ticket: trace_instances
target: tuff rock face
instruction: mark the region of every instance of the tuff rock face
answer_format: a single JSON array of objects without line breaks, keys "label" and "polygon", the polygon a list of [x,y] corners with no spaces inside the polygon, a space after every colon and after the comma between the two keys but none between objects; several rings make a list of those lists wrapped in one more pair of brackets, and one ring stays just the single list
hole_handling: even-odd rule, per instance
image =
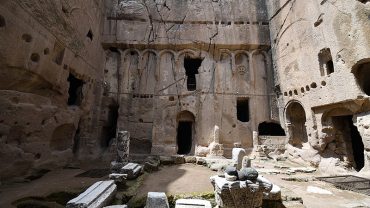
[{"label": "tuff rock face", "polygon": [[218,144],[222,145],[224,156],[230,156],[234,142],[247,149],[262,144],[270,152],[277,148],[281,153],[285,142],[286,155],[319,167],[323,171],[369,170],[370,130],[370,84],[370,47],[369,28],[370,5],[367,1],[271,0],[122,0],[88,1],[66,0],[50,1],[32,0],[2,0],[0,9],[0,180],[29,174],[33,169],[48,169],[62,167],[71,163],[90,161],[96,159],[112,160],[112,143],[117,131],[130,131],[130,154],[176,154],[207,155],[214,138],[214,127],[218,126]]}]

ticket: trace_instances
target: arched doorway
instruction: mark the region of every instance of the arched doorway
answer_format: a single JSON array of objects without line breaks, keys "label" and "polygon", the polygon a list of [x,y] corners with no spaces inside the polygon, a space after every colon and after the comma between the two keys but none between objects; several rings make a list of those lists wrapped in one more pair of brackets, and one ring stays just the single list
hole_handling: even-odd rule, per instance
[{"label": "arched doorway", "polygon": [[177,116],[177,139],[176,137],[178,152],[177,150],[177,154],[187,154],[191,153],[194,144],[193,140],[194,134],[194,126],[195,118],[193,114],[191,112],[187,111],[181,111]]},{"label": "arched doorway", "polygon": [[292,102],[287,106],[286,111],[286,117],[287,127],[289,135],[289,143],[296,147],[302,147],[303,143],[305,143],[308,141],[306,127],[306,116],[305,111],[303,107],[300,103],[296,102]]}]

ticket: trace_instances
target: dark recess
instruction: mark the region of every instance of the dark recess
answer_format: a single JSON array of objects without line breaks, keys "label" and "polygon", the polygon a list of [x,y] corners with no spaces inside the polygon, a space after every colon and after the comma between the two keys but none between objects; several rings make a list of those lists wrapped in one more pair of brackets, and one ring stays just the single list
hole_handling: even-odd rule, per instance
[{"label": "dark recess", "polygon": [[266,136],[285,136],[285,132],[281,126],[280,124],[267,122],[264,122],[259,124],[258,129],[259,135]]},{"label": "dark recess", "polygon": [[201,65],[203,60],[200,58],[195,58],[185,57],[184,60],[184,67],[186,71],[187,81],[187,87],[188,91],[192,91],[196,90],[196,79],[195,75],[199,73],[198,70]]},{"label": "dark recess", "polygon": [[82,91],[84,82],[80,79],[76,78],[73,74],[70,73],[68,79],[67,79],[69,82],[70,83],[68,93],[69,93],[68,104],[69,105],[74,105],[78,106],[81,105],[81,104],[83,97]]},{"label": "dark recess", "polygon": [[191,150],[192,144],[192,124],[194,123],[187,121],[180,121],[179,124],[178,128],[177,133],[178,154],[189,154]]}]

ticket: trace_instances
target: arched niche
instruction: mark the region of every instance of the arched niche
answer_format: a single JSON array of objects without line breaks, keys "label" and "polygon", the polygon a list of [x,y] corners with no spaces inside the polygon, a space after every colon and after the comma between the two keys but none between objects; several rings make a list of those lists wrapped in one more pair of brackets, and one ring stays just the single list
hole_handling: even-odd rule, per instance
[{"label": "arched niche", "polygon": [[254,74],[255,88],[262,94],[268,93],[267,92],[267,71],[266,54],[261,51],[255,51],[252,55],[252,67]]},{"label": "arched niche", "polygon": [[366,95],[370,96],[370,58],[359,61],[355,66],[354,66],[352,71],[355,77],[357,84],[360,88]]},{"label": "arched niche", "polygon": [[302,147],[303,143],[309,142],[308,141],[306,126],[306,114],[303,106],[298,102],[291,102],[287,107],[285,112],[286,116],[287,126],[289,134],[289,143],[297,147]]},{"label": "arched niche", "polygon": [[156,84],[157,79],[156,75],[157,65],[157,54],[152,51],[148,51],[144,52],[141,58],[141,69],[139,77],[140,81],[139,93],[143,94],[153,94]]},{"label": "arched niche", "polygon": [[238,52],[240,53],[236,53],[235,58],[235,64],[237,72],[238,73],[241,80],[249,82],[248,81],[250,80],[249,63],[249,59],[248,54],[247,54],[243,52]]},{"label": "arched niche", "polygon": [[220,54],[220,67],[217,73],[219,81],[218,83],[219,89],[222,89],[221,93],[222,92],[233,92],[233,79],[232,66],[233,68],[232,59],[232,55],[228,52],[225,51]]},{"label": "arched niche", "polygon": [[165,93],[173,94],[177,92],[176,87],[176,85],[171,85],[176,82],[175,81],[175,73],[176,69],[175,64],[175,56],[172,52],[168,51],[166,51],[160,54],[160,58],[158,74],[159,80],[157,86],[158,84],[158,90],[160,94]]},{"label": "arched niche", "polygon": [[139,53],[135,50],[129,50],[125,52],[124,59],[124,68],[127,74],[125,81],[127,85],[126,84],[127,88],[126,89],[130,92],[138,92],[139,86]]}]

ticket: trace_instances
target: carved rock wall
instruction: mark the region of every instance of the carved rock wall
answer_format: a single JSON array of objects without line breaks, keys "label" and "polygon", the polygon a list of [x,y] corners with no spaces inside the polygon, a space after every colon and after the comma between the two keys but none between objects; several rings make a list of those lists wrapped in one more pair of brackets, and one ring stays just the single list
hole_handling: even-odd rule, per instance
[{"label": "carved rock wall", "polygon": [[[11,177],[25,175],[34,169],[43,168],[47,169],[64,166],[80,155],[90,157],[99,152],[95,150],[97,133],[94,126],[99,126],[97,112],[100,105],[100,93],[102,86],[101,78],[104,59],[100,35],[102,29],[104,6],[100,1],[87,1],[67,0],[55,1],[3,0],[0,6],[0,126],[0,179]],[[84,83],[74,94],[79,97],[72,102],[69,94],[71,79]]]},{"label": "carved rock wall", "polygon": [[[269,12],[273,62],[275,73],[275,84],[279,85],[281,93],[279,98],[280,120],[287,130],[290,138],[290,155],[297,158],[303,158],[306,162],[323,167],[323,163],[328,168],[324,171],[336,171],[342,168],[355,168],[356,161],[353,157],[356,153],[364,151],[366,156],[368,146],[367,137],[363,127],[365,120],[370,116],[369,112],[368,87],[363,84],[364,80],[369,81],[364,72],[370,56],[369,19],[370,9],[369,5],[358,1],[325,1],[311,0],[306,1],[282,0],[267,2]],[[354,124],[360,133],[365,150],[359,147],[353,147],[354,136],[349,134],[350,129]],[[297,142],[296,135],[300,137]]]}]

